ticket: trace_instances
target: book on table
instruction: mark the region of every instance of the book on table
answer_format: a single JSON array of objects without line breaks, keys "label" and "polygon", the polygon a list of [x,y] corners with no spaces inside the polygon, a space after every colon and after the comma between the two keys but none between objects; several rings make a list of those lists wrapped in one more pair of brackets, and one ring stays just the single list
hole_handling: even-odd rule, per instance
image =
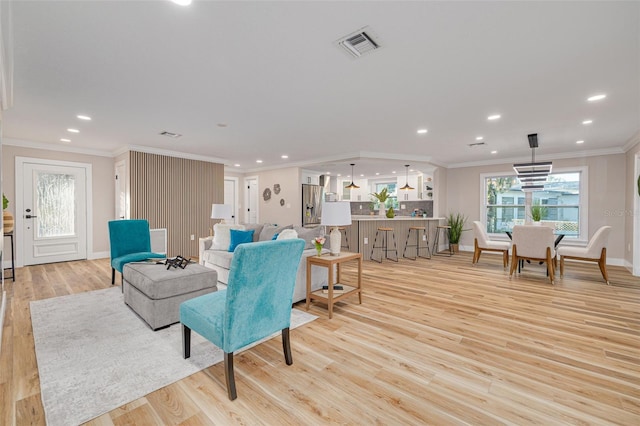
[{"label": "book on table", "polygon": [[[334,285],[333,286],[333,294],[340,294],[344,293],[344,288],[342,285],[336,284]],[[322,290],[322,291],[324,294],[328,294],[329,293],[329,289],[328,285],[323,285]]]}]

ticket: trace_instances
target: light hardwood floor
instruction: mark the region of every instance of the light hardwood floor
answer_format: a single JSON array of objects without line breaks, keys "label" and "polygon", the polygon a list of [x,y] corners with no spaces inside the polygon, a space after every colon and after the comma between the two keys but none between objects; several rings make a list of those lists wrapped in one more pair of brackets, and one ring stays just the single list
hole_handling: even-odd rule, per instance
[{"label": "light hardwood floor", "polygon": [[[542,266],[528,264],[521,275],[510,280],[499,256],[484,254],[476,267],[471,264],[471,253],[462,253],[450,258],[378,263],[363,262],[363,305],[356,304],[357,298],[337,304],[333,319],[328,321],[326,307],[315,303],[309,311],[321,318],[291,332],[294,364],[285,366],[279,337],[236,356],[237,401],[227,400],[222,363],[152,393],[91,421],[92,425],[216,424],[318,425],[331,424],[545,424],[639,425],[640,417],[640,280],[621,267],[609,267],[611,286],[604,283],[595,264],[567,263],[566,276],[551,287]],[[0,358],[0,425],[44,424],[28,301],[110,287],[110,271],[107,259],[28,267],[17,270],[17,283],[7,282],[9,303]]]}]

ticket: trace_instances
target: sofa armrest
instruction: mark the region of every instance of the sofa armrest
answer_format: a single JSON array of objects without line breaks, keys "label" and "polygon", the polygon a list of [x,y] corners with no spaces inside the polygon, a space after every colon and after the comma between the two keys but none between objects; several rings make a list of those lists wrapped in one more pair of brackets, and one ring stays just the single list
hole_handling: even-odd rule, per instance
[{"label": "sofa armrest", "polygon": [[212,246],[213,240],[213,236],[208,236],[210,237],[199,238],[199,263],[204,266],[204,251],[210,249]]}]

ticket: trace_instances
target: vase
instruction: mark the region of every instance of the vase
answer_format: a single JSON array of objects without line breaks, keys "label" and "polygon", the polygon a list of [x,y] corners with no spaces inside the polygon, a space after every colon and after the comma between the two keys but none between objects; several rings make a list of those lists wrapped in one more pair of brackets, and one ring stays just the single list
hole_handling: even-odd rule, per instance
[{"label": "vase", "polygon": [[379,216],[387,217],[386,216],[386,209],[384,207],[380,206],[379,209]]},{"label": "vase", "polygon": [[316,247],[318,257],[319,256],[321,256],[322,247],[320,246],[321,247]]},{"label": "vase", "polygon": [[14,228],[14,218],[10,211],[4,210],[3,213],[3,232],[6,233],[12,232]]}]

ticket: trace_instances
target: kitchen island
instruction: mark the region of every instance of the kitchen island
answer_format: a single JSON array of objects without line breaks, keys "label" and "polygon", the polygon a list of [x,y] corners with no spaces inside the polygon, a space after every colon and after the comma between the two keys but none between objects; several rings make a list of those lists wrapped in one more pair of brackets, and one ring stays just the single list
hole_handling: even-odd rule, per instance
[{"label": "kitchen island", "polygon": [[[343,232],[347,234],[349,245],[348,250],[354,252],[361,253],[364,260],[370,260],[371,251],[374,241],[376,233],[378,227],[386,227],[393,228],[398,252],[398,257],[401,258],[407,242],[407,235],[410,226],[424,226],[426,229],[430,250],[431,250],[435,235],[435,231],[438,224],[446,222],[446,218],[397,216],[392,219],[376,215],[352,215],[352,225],[347,227]],[[407,252],[407,256],[413,257],[415,253],[415,247],[410,247]],[[412,232],[412,238],[409,244],[415,244],[415,237]],[[390,248],[393,248],[393,243],[390,238],[389,243]],[[425,243],[421,240],[421,246]]]}]

